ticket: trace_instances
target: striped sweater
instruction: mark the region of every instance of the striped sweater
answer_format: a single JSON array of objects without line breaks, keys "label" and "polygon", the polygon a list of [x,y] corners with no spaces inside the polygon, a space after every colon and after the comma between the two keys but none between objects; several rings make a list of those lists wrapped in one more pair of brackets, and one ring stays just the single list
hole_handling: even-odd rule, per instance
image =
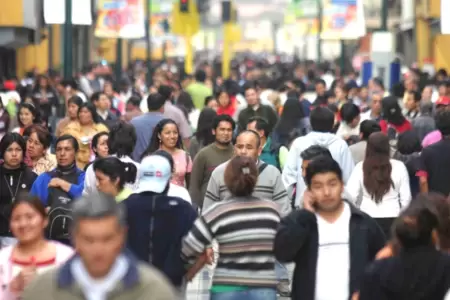
[{"label": "striped sweater", "polygon": [[[257,198],[271,200],[277,204],[279,211],[282,216],[288,215],[291,209],[290,201],[287,194],[285,187],[281,179],[281,175],[278,169],[271,165],[267,165],[263,171],[259,175],[253,194],[253,196]],[[203,212],[214,204],[218,202],[231,199],[232,196],[225,184],[224,179],[224,173],[229,160],[216,168],[213,172],[209,181],[207,188],[203,205]],[[258,162],[258,167],[263,163],[260,159]]]},{"label": "striped sweater", "polygon": [[211,206],[202,216],[197,219],[188,235],[184,239],[182,249],[182,258],[191,265],[196,259],[215,238],[219,245],[219,256],[213,279],[213,285],[236,285],[250,287],[276,287],[277,281],[274,266],[275,259],[273,251],[273,244],[280,217],[277,206],[271,201],[251,197],[249,198],[236,198]]}]

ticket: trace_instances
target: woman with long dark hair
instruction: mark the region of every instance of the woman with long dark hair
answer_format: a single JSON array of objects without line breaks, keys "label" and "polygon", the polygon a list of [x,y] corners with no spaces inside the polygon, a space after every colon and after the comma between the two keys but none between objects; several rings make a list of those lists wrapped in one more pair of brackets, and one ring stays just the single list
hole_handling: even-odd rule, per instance
[{"label": "woman with long dark hair", "polygon": [[411,195],[408,172],[404,164],[400,161],[394,159],[390,159],[390,149],[389,138],[384,134],[380,132],[372,133],[367,142],[366,155],[364,160],[356,165],[346,185],[346,190],[356,204],[361,210],[377,220],[380,226],[384,231],[386,235],[389,235],[391,224],[404,208],[408,206],[411,200]]},{"label": "woman with long dark hair", "polygon": [[217,115],[216,111],[210,108],[204,108],[201,112],[198,121],[197,130],[191,139],[189,149],[190,156],[194,159],[197,153],[203,148],[214,142],[215,138],[212,132],[213,124],[214,119]]},{"label": "woman with long dark hair", "polygon": [[188,187],[189,184],[190,174],[192,170],[192,161],[190,156],[183,148],[181,136],[179,133],[179,129],[176,123],[171,119],[163,119],[155,127],[147,150],[142,155],[141,159],[152,154],[158,150],[164,150],[172,155],[175,163],[175,170],[172,177],[171,182],[184,187]]},{"label": "woman with long dark hair", "polygon": [[55,133],[55,136],[58,137],[60,136],[62,131],[70,122],[74,122],[77,121],[78,117],[78,111],[81,106],[82,106],[83,102],[83,100],[78,96],[72,96],[67,102],[67,110],[66,117],[61,120],[57,125]]},{"label": "woman with long dark hair", "polygon": [[34,87],[32,92],[32,96],[36,103],[39,107],[41,112],[42,117],[47,121],[52,114],[52,107],[56,108],[59,106],[59,102],[58,95],[55,89],[51,86],[49,78],[45,75],[39,75],[36,81],[36,85]]},{"label": "woman with long dark hair", "polygon": [[18,115],[17,113],[19,127],[14,128],[11,132],[16,132],[23,136],[25,129],[33,124],[41,124],[41,120],[40,111],[36,108],[35,104],[23,102],[25,103],[20,104],[18,111]]},{"label": "woman with long dark hair", "polygon": [[396,139],[399,134],[412,129],[411,123],[403,116],[402,110],[400,106],[396,97],[392,96],[389,96],[382,99],[382,114],[383,118],[380,122],[380,125],[382,132],[388,135],[390,139]]},{"label": "woman with long dark hair", "polygon": [[237,118],[236,113],[237,110],[236,97],[231,95],[228,92],[225,88],[226,87],[220,87],[215,93],[215,97],[217,100],[219,106],[217,112],[218,115],[226,114],[236,119]]}]

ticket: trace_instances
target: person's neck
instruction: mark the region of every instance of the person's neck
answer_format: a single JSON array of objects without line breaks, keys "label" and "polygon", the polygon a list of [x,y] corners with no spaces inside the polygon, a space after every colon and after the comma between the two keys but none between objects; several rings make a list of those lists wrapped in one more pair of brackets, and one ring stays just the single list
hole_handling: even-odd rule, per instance
[{"label": "person's neck", "polygon": [[5,162],[4,161],[3,166],[4,168],[10,170],[15,170],[20,169],[21,165],[21,164],[14,166],[12,166],[8,164]]},{"label": "person's neck", "polygon": [[64,172],[71,171],[71,170],[76,168],[75,162],[72,163],[72,164],[64,166],[58,164],[57,167],[58,170],[62,172]]},{"label": "person's neck", "polygon": [[332,211],[317,210],[317,214],[319,215],[328,222],[330,223],[334,223],[341,215],[344,209],[344,203],[342,200],[341,203],[339,207],[336,210]]},{"label": "person's neck", "polygon": [[82,128],[91,128],[94,124],[94,122],[92,122],[85,124],[81,124],[80,122],[80,124]]},{"label": "person's neck", "polygon": [[216,141],[215,142],[215,146],[220,149],[225,149],[229,148],[230,143],[225,143],[227,144],[223,143],[220,143]]},{"label": "person's neck", "polygon": [[264,136],[262,137],[261,138],[261,145],[264,147],[267,142],[267,138]]},{"label": "person's neck", "polygon": [[45,248],[47,244],[47,240],[46,240],[42,237],[41,236],[38,240],[27,243],[21,243],[19,242],[16,247],[17,251],[21,253],[21,255],[26,256],[32,256],[41,251]]},{"label": "person's neck", "polygon": [[36,162],[37,164],[37,160],[38,162],[40,158],[44,157],[44,155],[40,156],[32,157],[29,157],[33,164],[34,166],[35,164]]},{"label": "person's neck", "polygon": [[381,116],[381,115],[380,111],[379,113],[373,112],[371,109],[371,117],[373,117],[377,118]]},{"label": "person's neck", "polygon": [[177,150],[177,148],[169,148],[163,145],[162,146],[161,144],[160,149],[165,151],[171,154],[174,154]]}]

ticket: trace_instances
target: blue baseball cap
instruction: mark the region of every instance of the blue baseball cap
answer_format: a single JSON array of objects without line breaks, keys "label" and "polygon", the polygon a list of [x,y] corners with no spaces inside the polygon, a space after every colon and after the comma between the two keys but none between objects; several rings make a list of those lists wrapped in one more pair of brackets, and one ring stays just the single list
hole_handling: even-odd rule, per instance
[{"label": "blue baseball cap", "polygon": [[165,157],[158,155],[151,155],[144,158],[141,162],[139,170],[139,181],[138,186],[137,193],[147,192],[162,193],[167,186],[171,178],[172,172],[169,161]]}]

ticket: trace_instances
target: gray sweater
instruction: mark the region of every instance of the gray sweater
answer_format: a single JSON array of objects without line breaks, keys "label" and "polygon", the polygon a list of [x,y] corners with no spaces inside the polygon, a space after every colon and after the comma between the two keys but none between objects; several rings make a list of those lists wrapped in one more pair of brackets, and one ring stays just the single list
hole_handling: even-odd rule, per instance
[{"label": "gray sweater", "polygon": [[[259,175],[253,194],[254,197],[262,199],[271,200],[278,204],[280,216],[286,216],[291,210],[290,200],[287,195],[287,193],[281,179],[281,175],[278,169],[272,165],[268,165]],[[216,203],[222,201],[232,199],[232,195],[225,185],[224,180],[224,174],[228,161],[227,161],[216,168],[213,172],[209,181],[207,188],[203,205],[203,211],[204,211]],[[258,166],[262,163],[260,160]]]}]

